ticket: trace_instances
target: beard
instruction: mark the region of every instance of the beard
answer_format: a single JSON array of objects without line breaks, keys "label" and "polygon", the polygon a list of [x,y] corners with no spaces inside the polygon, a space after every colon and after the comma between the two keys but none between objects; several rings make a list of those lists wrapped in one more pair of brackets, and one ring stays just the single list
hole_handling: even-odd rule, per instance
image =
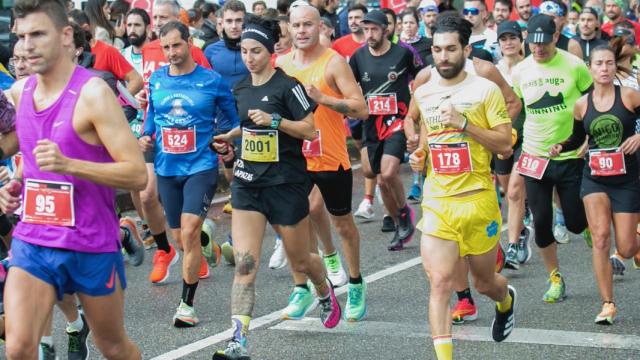
[{"label": "beard", "polygon": [[142,46],[144,44],[147,39],[146,34],[144,34],[141,36],[135,34],[133,35],[129,35],[128,39],[130,44],[136,47]]},{"label": "beard", "polygon": [[[439,63],[441,64],[436,63],[436,69],[442,78],[446,79],[450,79],[454,78],[464,69],[465,61],[466,61],[463,56],[462,61],[455,63]],[[441,68],[444,64],[452,66],[446,69]]]},{"label": "beard", "polygon": [[367,41],[368,46],[372,49],[375,50],[377,50],[381,48],[384,42],[383,43],[383,39],[379,39],[381,40],[371,40]]}]

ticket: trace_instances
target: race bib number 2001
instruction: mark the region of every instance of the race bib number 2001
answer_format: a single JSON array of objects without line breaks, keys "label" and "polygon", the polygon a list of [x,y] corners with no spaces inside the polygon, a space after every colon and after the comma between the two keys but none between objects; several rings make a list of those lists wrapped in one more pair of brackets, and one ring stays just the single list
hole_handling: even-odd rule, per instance
[{"label": "race bib number 2001", "polygon": [[27,223],[70,227],[75,226],[75,218],[73,198],[73,184],[62,182],[43,181],[27,179],[25,183],[24,204],[24,208],[22,220]]},{"label": "race bib number 2001", "polygon": [[255,162],[279,162],[278,134],[278,130],[262,130],[242,128],[242,149],[241,156],[243,160]]}]

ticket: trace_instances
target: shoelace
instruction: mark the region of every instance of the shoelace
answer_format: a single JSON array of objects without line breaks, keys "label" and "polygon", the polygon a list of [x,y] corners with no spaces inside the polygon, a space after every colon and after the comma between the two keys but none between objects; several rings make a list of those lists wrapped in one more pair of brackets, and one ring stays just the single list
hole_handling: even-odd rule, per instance
[{"label": "shoelace", "polygon": [[68,348],[69,346],[69,352],[79,352],[81,347],[81,343],[80,334],[79,332],[71,332],[73,333],[68,333],[69,337],[69,343]]},{"label": "shoelace", "polygon": [[333,257],[327,258],[327,263],[330,272],[334,273],[339,271],[338,266],[339,266],[337,258],[337,256],[331,256]]},{"label": "shoelace", "polygon": [[362,295],[362,291],[361,288],[357,287],[350,287],[349,290],[348,294],[349,304],[353,306],[357,306],[361,300]]}]

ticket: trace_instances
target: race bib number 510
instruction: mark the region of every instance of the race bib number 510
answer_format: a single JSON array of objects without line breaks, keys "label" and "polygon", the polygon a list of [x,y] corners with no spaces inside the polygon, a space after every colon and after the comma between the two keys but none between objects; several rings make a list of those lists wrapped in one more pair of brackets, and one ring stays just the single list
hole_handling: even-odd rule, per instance
[{"label": "race bib number 510", "polygon": [[472,171],[472,165],[469,144],[468,142],[461,142],[457,143],[435,143],[429,144],[429,148],[431,155],[431,161],[435,173],[442,174],[454,174],[467,173]]},{"label": "race bib number 510", "polygon": [[73,200],[73,184],[64,182],[55,182],[27,179],[25,183],[24,206],[22,221],[28,223],[70,227],[75,226],[75,218]]},{"label": "race bib number 510", "polygon": [[531,177],[539,180],[543,177],[549,162],[548,158],[539,157],[523,152],[520,157],[518,163],[517,167],[517,171],[522,175]]}]

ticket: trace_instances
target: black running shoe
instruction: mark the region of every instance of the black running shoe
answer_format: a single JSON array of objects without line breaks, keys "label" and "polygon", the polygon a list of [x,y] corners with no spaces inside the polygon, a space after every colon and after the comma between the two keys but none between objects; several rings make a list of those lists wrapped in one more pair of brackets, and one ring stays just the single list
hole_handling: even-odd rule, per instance
[{"label": "black running shoe", "polygon": [[391,216],[387,215],[383,217],[383,222],[381,230],[383,232],[395,232],[396,230],[396,226]]},{"label": "black running shoe", "polygon": [[404,246],[404,242],[401,240],[398,229],[396,230],[393,238],[387,247],[389,251],[395,251],[402,250]]},{"label": "black running shoe", "polygon": [[505,313],[498,312],[497,306],[496,309],[496,314],[492,324],[492,338],[497,342],[501,342],[507,338],[511,333],[515,326],[515,309],[517,305],[517,293],[515,289],[510,285],[508,285],[508,291],[512,298],[512,302],[511,309]]},{"label": "black running shoe", "polygon": [[83,321],[83,327],[81,331],[71,331],[67,330],[68,340],[68,360],[87,360],[89,357],[89,348],[87,343],[87,339],[90,333],[90,329],[89,328],[86,320],[83,314],[80,314]]},{"label": "black running shoe", "polygon": [[414,223],[414,219],[415,215],[413,210],[410,206],[406,205],[398,214],[398,231],[400,239],[403,241],[403,244],[410,242],[413,236],[415,229]]}]

